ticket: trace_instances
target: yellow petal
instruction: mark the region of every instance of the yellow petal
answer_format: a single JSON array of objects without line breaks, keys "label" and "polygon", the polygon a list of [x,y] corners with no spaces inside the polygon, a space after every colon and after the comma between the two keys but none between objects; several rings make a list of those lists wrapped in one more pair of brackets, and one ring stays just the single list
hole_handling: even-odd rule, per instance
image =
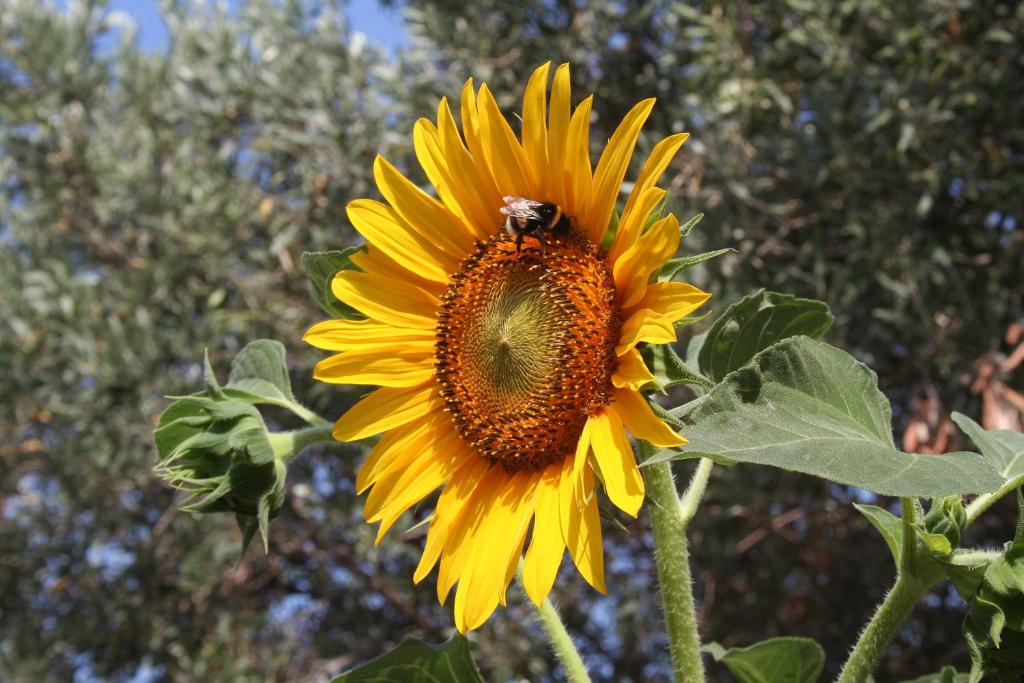
[{"label": "yellow petal", "polygon": [[[490,178],[481,178],[459,134],[446,99],[442,99],[438,109],[438,125],[436,129],[428,122],[418,123],[414,131],[414,143],[421,163],[438,190],[445,204],[462,217],[464,225],[474,239],[486,239],[500,223],[502,217],[497,209],[503,204]],[[433,176],[430,167],[436,168],[437,180]],[[441,191],[441,185],[448,187],[445,191]]]},{"label": "yellow petal", "polygon": [[539,196],[538,188],[524,150],[502,114],[485,83],[480,89],[478,97],[478,112],[480,124],[480,136],[487,159],[499,190],[508,195],[515,195],[531,198]]},{"label": "yellow petal", "polygon": [[440,307],[440,300],[432,293],[418,287],[413,283],[397,278],[353,271],[339,271],[332,281],[332,291],[337,298],[378,322],[403,327],[434,329],[436,325],[436,314]]},{"label": "yellow petal", "polygon": [[657,222],[617,259],[612,268],[620,307],[624,309],[629,308],[641,300],[645,293],[651,274],[665,262],[676,250],[679,240],[679,225],[672,214]]},{"label": "yellow petal", "polygon": [[520,547],[534,509],[534,491],[538,477],[532,472],[520,471],[501,484],[497,497],[491,501],[481,532],[479,543],[471,570],[459,580],[458,591],[467,591],[462,617],[465,630],[472,630],[480,626],[493,611],[502,599],[507,587],[505,580],[510,558]]},{"label": "yellow petal", "polygon": [[382,203],[367,199],[357,199],[347,205],[346,213],[354,228],[361,233],[372,246],[382,251],[406,269],[440,283],[447,284],[451,273],[457,269],[459,260],[451,254],[447,254],[413,228],[392,208]]},{"label": "yellow petal", "polygon": [[559,506],[559,484],[561,480],[563,467],[562,463],[556,462],[549,466],[543,473],[537,488],[532,535],[532,539],[523,564],[522,580],[526,593],[537,606],[541,605],[551,590],[565,550],[565,545],[561,529]]},{"label": "yellow petal", "polygon": [[442,99],[438,109],[438,131],[443,152],[453,172],[460,182],[461,194],[471,197],[474,208],[474,227],[477,239],[487,239],[502,222],[504,218],[499,209],[503,204],[500,194],[488,169],[481,172],[481,166],[486,167],[485,160],[481,159],[479,165],[464,144],[446,99]]},{"label": "yellow petal", "polygon": [[533,173],[533,177],[542,181],[548,177],[548,150],[546,116],[547,112],[546,95],[550,61],[535,70],[528,82],[524,95],[523,105],[522,144]]},{"label": "yellow petal", "polygon": [[[591,95],[577,107],[570,121],[565,146],[565,156],[563,160],[562,182],[565,193],[564,209],[567,215],[575,217],[579,225],[580,217],[585,217],[591,197],[591,168],[589,152],[589,129],[593,100]],[[579,228],[586,229],[585,221]]]},{"label": "yellow petal", "polygon": [[633,245],[642,233],[653,211],[666,195],[666,191],[653,186],[643,193],[637,203],[629,210],[623,212],[608,255],[608,261],[613,264],[618,258],[629,246]]},{"label": "yellow petal", "polygon": [[427,417],[388,431],[373,447],[368,458],[358,471],[356,481],[356,493],[361,494],[372,485],[386,472],[401,468],[423,451],[424,445],[432,440],[439,439],[452,430],[451,422],[445,413]]},{"label": "yellow petal", "polygon": [[663,316],[673,323],[687,316],[698,308],[712,296],[688,283],[676,282],[660,282],[648,285],[643,298],[633,307],[637,310],[648,309]]},{"label": "yellow petal", "polygon": [[435,331],[424,327],[416,328],[398,327],[368,319],[362,320],[327,320],[316,324],[307,330],[303,338],[308,343],[317,348],[330,351],[346,351],[371,347],[379,348],[383,339],[395,344],[412,343],[435,343]]},{"label": "yellow petal", "polygon": [[[594,487],[593,474],[588,466],[583,473],[586,496],[582,498],[571,496],[572,504],[567,507],[563,504],[562,508],[563,524],[568,528],[567,543],[570,553],[577,568],[586,581],[601,593],[606,593],[604,574],[602,537],[600,519]],[[559,486],[576,488],[564,478]]]},{"label": "yellow petal", "polygon": [[644,498],[644,483],[636,464],[633,452],[618,414],[613,410],[606,409],[589,420],[594,424],[591,444],[605,490],[612,503],[631,516],[636,517]]},{"label": "yellow petal", "polygon": [[690,133],[679,133],[664,139],[657,144],[646,161],[631,192],[623,211],[623,215],[627,214],[635,203],[645,190],[655,185],[678,151],[688,138]]},{"label": "yellow petal", "polygon": [[421,582],[436,564],[443,550],[449,545],[450,531],[453,525],[461,516],[483,476],[490,466],[483,458],[471,458],[464,462],[460,469],[456,471],[440,496],[436,505],[434,517],[429,526],[425,547],[413,578],[415,583]]},{"label": "yellow petal", "polygon": [[568,64],[562,64],[556,69],[552,87],[549,118],[548,151],[549,173],[544,186],[550,189],[551,199],[568,211],[567,197],[570,192],[566,189],[564,175],[566,148],[571,113],[570,90],[570,73]]},{"label": "yellow petal", "polygon": [[[453,444],[458,438],[454,431],[432,444],[432,449],[419,455],[408,467],[385,473],[380,482],[373,487],[366,503],[365,514],[368,522],[381,522],[376,539],[378,543],[395,522],[411,507],[445,484],[454,472],[469,458],[477,457],[475,453]],[[392,486],[386,485],[395,474],[398,478]],[[379,489],[382,495],[376,496]]]},{"label": "yellow petal", "polygon": [[413,347],[409,344],[390,350],[385,346],[372,347],[333,355],[317,363],[313,373],[314,378],[324,382],[340,384],[369,384],[394,387],[408,387],[419,386],[433,379],[435,374],[433,345],[429,343],[422,347]]},{"label": "yellow petal", "polygon": [[616,388],[614,392],[615,402],[608,407],[618,414],[624,425],[635,438],[644,440],[655,446],[664,447],[673,447],[685,444],[687,440],[673,431],[671,427],[656,415],[645,398],[638,392],[632,390]]},{"label": "yellow petal", "polygon": [[656,379],[646,366],[640,353],[636,348],[631,348],[617,358],[618,364],[612,376],[612,382],[615,387],[637,390]]},{"label": "yellow petal", "polygon": [[647,99],[635,105],[622,121],[609,141],[599,160],[594,173],[592,195],[594,199],[585,224],[589,231],[588,237],[592,242],[600,243],[608,225],[640,131],[654,105],[654,99]]},{"label": "yellow petal", "polygon": [[459,219],[444,205],[418,188],[385,159],[378,155],[374,164],[374,176],[379,190],[412,230],[444,252],[449,258],[444,264],[449,267],[448,272],[454,272],[461,260],[473,250],[473,239],[470,232]]},{"label": "yellow petal", "polygon": [[491,466],[480,479],[462,515],[453,523],[450,533],[451,542],[442,555],[437,583],[437,594],[439,601],[443,604],[452,587],[459,580],[473,560],[481,538],[480,531],[490,502],[498,493],[501,484],[508,476],[500,466]]},{"label": "yellow petal", "polygon": [[436,384],[432,383],[424,386],[407,388],[382,387],[365,396],[337,420],[333,433],[335,439],[341,441],[354,441],[398,427],[437,411],[442,414],[444,404]]},{"label": "yellow petal", "polygon": [[399,277],[424,290],[439,296],[444,293],[447,283],[424,278],[420,272],[413,272],[378,248],[365,244],[364,249],[353,252],[350,256],[350,261],[360,270],[371,275],[385,275],[392,278]]},{"label": "yellow petal", "polygon": [[646,342],[654,344],[661,344],[672,343],[676,341],[676,332],[671,321],[650,309],[641,309],[629,317],[623,325],[618,343],[615,350],[617,355],[621,356],[640,342]]}]

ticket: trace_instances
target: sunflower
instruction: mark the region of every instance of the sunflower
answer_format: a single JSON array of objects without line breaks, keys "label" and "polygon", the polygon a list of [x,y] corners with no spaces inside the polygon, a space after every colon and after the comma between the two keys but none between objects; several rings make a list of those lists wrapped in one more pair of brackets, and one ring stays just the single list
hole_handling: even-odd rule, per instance
[{"label": "sunflower", "polygon": [[[548,108],[548,63],[535,70],[525,89],[520,138],[509,126],[487,86],[467,81],[460,98],[461,133],[446,99],[439,103],[436,123],[421,118],[414,127],[414,149],[438,197],[425,193],[380,156],[374,162],[375,181],[386,203],[361,198],[347,205],[347,216],[368,247],[351,258],[359,270],[341,270],[331,283],[335,295],[366,318],[317,323],[304,337],[312,346],[337,353],[316,365],[314,378],[326,382],[377,386],[337,421],[333,437],[348,442],[382,434],[357,474],[357,492],[370,491],[365,506],[366,521],[380,524],[377,542],[407,510],[440,489],[414,581],[421,582],[438,563],[437,596],[443,604],[455,585],[454,622],[462,633],[479,627],[504,599],[521,558],[523,587],[538,606],[549,594],[566,548],[586,582],[605,593],[602,538],[596,493],[599,485],[613,505],[635,518],[644,498],[644,485],[626,432],[655,446],[674,447],[686,442],[657,417],[639,390],[655,380],[636,347],[641,342],[660,344],[676,341],[675,324],[710,296],[687,283],[650,281],[679,245],[679,224],[673,215],[657,216],[667,191],[654,186],[688,135],[675,134],[656,144],[633,186],[612,237],[605,243],[616,202],[642,126],[654,106],[653,98],[639,103],[624,117],[593,169],[588,148],[592,95],[571,110],[569,65],[555,69]],[[519,236],[506,231],[503,208],[517,197],[557,205],[568,221]]]}]

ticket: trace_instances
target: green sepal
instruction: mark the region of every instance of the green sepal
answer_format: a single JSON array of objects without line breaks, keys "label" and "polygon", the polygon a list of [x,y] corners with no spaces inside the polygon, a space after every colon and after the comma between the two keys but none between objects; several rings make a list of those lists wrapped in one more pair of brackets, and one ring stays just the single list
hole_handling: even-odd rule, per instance
[{"label": "green sepal", "polygon": [[724,248],[689,256],[676,258],[666,261],[659,271],[656,279],[660,282],[664,282],[672,280],[679,275],[696,266],[706,261],[713,259],[730,252],[734,252],[737,250],[730,248]]},{"label": "green sepal", "polygon": [[698,213],[686,221],[680,228],[680,240],[684,240],[698,223],[703,219],[705,213]]},{"label": "green sepal", "polygon": [[654,390],[663,391],[668,388],[682,384],[689,385],[695,385],[706,389],[712,387],[713,383],[694,369],[688,366],[678,355],[670,344],[645,344],[640,345],[640,353],[647,367],[655,377],[655,381],[645,386],[643,390]]},{"label": "green sepal", "polygon": [[365,247],[359,246],[341,250],[310,252],[304,252],[301,256],[301,264],[309,280],[314,297],[323,311],[334,318],[343,319],[361,319],[365,317],[362,313],[342,302],[334,294],[332,288],[333,279],[338,272],[346,270],[360,270],[351,260],[351,255],[359,251],[365,251]]}]

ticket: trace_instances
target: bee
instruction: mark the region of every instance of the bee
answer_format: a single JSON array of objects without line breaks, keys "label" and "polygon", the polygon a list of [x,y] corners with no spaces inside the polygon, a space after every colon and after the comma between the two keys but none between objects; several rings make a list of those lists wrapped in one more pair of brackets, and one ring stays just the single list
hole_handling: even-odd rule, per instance
[{"label": "bee", "polygon": [[566,232],[571,226],[571,218],[566,216],[559,205],[551,203],[540,202],[516,196],[506,196],[502,198],[506,205],[499,210],[507,217],[504,227],[508,235],[516,237],[516,253],[519,254],[525,236],[532,234],[538,239],[543,254],[544,242],[544,232]]}]

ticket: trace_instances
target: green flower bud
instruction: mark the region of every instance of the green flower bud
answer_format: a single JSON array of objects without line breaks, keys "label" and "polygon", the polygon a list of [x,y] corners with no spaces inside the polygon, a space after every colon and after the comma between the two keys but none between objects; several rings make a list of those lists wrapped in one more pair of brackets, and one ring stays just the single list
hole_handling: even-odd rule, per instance
[{"label": "green flower bud", "polygon": [[954,549],[958,546],[961,535],[967,523],[966,511],[959,496],[955,495],[933,501],[932,505],[924,519],[924,526],[926,531],[933,534],[939,534],[945,537]]},{"label": "green flower bud", "polygon": [[236,392],[219,388],[207,361],[206,391],[195,395],[180,397],[162,414],[154,435],[159,454],[156,472],[168,485],[188,493],[181,507],[185,511],[201,513],[233,512],[243,532],[243,553],[257,530],[261,533],[266,548],[268,521],[277,515],[283,504],[287,466],[275,453],[268,430],[257,408]]}]

